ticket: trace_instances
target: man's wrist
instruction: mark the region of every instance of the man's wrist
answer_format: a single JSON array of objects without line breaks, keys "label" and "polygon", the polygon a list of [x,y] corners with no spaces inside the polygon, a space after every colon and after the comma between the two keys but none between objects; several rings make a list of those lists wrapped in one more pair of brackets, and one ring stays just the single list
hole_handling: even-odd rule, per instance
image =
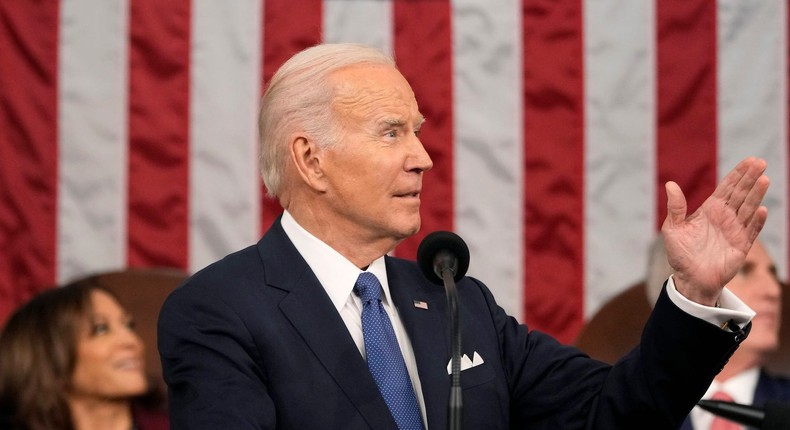
[{"label": "man's wrist", "polygon": [[712,306],[703,305],[687,298],[677,290],[674,280],[674,274],[667,281],[665,286],[669,297],[676,306],[685,312],[691,315],[709,322],[719,327],[725,326],[729,327],[730,320],[735,326],[742,327],[749,323],[756,313],[751,309],[736,296],[726,288],[724,288],[716,301],[714,301]]}]

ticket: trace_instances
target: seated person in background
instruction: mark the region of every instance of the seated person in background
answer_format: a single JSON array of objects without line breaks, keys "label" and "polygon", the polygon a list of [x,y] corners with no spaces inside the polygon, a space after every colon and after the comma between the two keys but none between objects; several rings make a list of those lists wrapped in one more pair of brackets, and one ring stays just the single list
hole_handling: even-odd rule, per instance
[{"label": "seated person in background", "polygon": [[[703,398],[722,400],[763,407],[769,401],[778,401],[790,404],[790,379],[770,375],[763,368],[768,358],[779,346],[779,331],[781,323],[781,305],[782,287],[777,278],[775,264],[760,241],[755,241],[743,265],[737,275],[727,284],[727,288],[735,294],[752,309],[756,312],[749,337],[744,341],[712,383]],[[709,430],[740,429],[744,428],[731,423],[732,427],[722,427],[716,422],[723,420],[696,406],[681,428],[683,430]]]},{"label": "seated person in background", "polygon": [[[740,270],[726,287],[758,314],[753,320],[751,333],[710,385],[703,399],[715,398],[763,407],[767,401],[790,402],[790,380],[770,374],[765,368],[770,357],[779,347],[779,339],[782,311],[782,286],[776,276],[776,267],[760,241],[756,239]],[[576,343],[580,348],[594,357],[612,363],[616,361],[639,343],[641,329],[662,290],[665,279],[672,274],[661,235],[658,235],[650,248],[647,275],[645,281],[620,294],[605,305],[587,324]],[[681,430],[718,430],[713,425],[714,420],[723,420],[697,406],[685,421]],[[733,429],[741,429],[733,422]],[[727,397],[723,397],[720,392],[726,393]]]},{"label": "seated person in background", "polygon": [[668,264],[662,236],[658,234],[652,242],[648,253],[647,274],[645,279],[629,287],[606,302],[584,325],[574,344],[591,357],[612,364],[616,362],[639,344],[644,325],[651,313],[665,282],[672,274],[672,269]]},{"label": "seated person in background", "polygon": [[165,429],[169,428],[166,416],[156,416],[146,412],[137,402],[147,394],[149,385],[145,373],[143,342],[134,330],[133,320],[110,291],[95,282],[82,280],[59,288],[53,288],[37,295],[13,313],[0,334],[0,428],[18,430],[74,429],[135,430]]}]

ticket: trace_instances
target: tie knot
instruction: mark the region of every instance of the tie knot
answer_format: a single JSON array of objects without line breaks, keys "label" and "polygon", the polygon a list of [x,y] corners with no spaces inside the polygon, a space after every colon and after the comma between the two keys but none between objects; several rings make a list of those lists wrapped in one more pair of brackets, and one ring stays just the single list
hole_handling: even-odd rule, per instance
[{"label": "tie knot", "polygon": [[354,293],[358,295],[364,303],[375,299],[380,301],[381,289],[381,284],[375,275],[369,272],[362,272],[359,276],[354,287]]}]

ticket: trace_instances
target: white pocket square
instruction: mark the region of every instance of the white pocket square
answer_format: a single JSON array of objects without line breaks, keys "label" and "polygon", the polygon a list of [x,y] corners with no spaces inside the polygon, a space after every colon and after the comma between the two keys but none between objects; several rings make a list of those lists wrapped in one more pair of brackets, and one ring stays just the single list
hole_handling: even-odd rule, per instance
[{"label": "white pocket square", "polygon": [[[471,360],[465,353],[461,358],[461,363],[460,370],[463,371],[473,367],[479,366],[485,362],[480,355],[475,351]],[[448,362],[447,369],[448,375],[452,373],[452,359]]]}]

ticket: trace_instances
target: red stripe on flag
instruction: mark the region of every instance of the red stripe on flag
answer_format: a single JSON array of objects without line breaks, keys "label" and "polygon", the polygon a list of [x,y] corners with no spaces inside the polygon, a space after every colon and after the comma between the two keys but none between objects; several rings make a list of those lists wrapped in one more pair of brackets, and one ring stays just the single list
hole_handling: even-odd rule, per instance
[{"label": "red stripe on flag", "polygon": [[666,203],[665,182],[672,180],[680,185],[687,199],[689,214],[696,210],[715,187],[717,176],[717,122],[716,113],[717,97],[716,90],[717,82],[716,29],[717,3],[706,0],[669,1],[661,0],[657,2],[657,101],[657,117],[658,227],[662,224],[666,216]]},{"label": "red stripe on flag", "polygon": [[0,259],[0,325],[15,307],[38,291],[56,282],[56,247],[58,152],[57,143],[57,99],[59,2],[6,1],[0,3],[0,99],[0,245],[3,255]]},{"label": "red stripe on flag", "polygon": [[421,112],[427,120],[421,131],[420,139],[433,161],[433,169],[424,176],[421,200],[421,210],[422,222],[420,232],[399,245],[396,252],[400,256],[414,259],[420,240],[434,230],[453,230],[454,210],[454,187],[453,116],[451,8],[448,1],[411,2],[397,1],[393,4],[394,26],[394,53],[399,69],[414,90]]},{"label": "red stripe on flag", "polygon": [[[302,50],[321,42],[322,38],[322,2],[317,2],[313,0],[266,0],[264,4],[263,43],[263,80],[266,85],[278,68],[293,55]],[[276,200],[266,197],[266,192],[261,180],[263,202],[262,200],[261,221],[262,231],[266,231],[273,222],[282,212],[282,208]],[[298,11],[298,24],[295,18],[294,11]]]},{"label": "red stripe on flag", "polygon": [[557,2],[526,0],[523,4],[524,71],[525,207],[525,269],[524,320],[534,329],[545,331],[565,343],[572,342],[583,323],[584,235],[584,120],[582,10],[581,1]]},{"label": "red stripe on flag", "polygon": [[186,269],[188,265],[189,185],[189,130],[190,0],[159,1],[155,0],[139,0],[130,3],[131,20],[130,25],[129,166],[128,260],[130,266],[167,266]]}]

